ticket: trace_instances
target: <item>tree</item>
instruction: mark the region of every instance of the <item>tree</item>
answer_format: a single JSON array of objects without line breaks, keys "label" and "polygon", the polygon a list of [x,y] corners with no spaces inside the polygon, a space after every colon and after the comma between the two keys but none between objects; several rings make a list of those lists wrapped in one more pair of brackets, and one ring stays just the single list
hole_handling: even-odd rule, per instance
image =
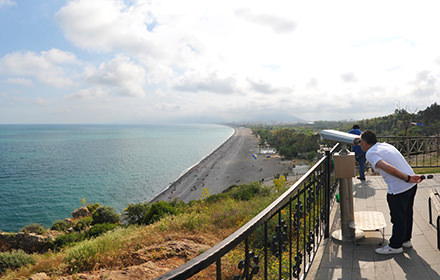
[{"label": "tree", "polygon": [[93,220],[93,224],[112,223],[116,223],[120,222],[120,216],[116,213],[115,212],[113,207],[109,206],[101,206],[94,212],[92,216]]}]

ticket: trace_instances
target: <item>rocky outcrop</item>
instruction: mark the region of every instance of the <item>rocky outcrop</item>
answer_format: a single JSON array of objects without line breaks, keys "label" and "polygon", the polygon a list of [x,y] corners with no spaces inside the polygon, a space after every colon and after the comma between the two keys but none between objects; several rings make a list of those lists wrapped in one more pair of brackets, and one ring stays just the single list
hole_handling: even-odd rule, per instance
[{"label": "rocky outcrop", "polygon": [[87,207],[82,207],[80,208],[79,208],[73,211],[71,214],[73,218],[80,218],[90,216],[91,214]]},{"label": "rocky outcrop", "polygon": [[28,253],[32,253],[36,252],[41,253],[45,252],[51,248],[51,243],[54,239],[52,235],[47,235],[43,236],[32,233],[24,233],[21,232],[17,233],[0,233],[0,252],[2,252],[20,249]]}]

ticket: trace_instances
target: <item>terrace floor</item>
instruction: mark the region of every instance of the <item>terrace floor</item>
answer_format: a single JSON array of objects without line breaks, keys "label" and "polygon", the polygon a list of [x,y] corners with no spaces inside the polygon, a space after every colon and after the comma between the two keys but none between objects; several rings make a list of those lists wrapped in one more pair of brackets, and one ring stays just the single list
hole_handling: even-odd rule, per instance
[{"label": "terrace floor", "polygon": [[[437,248],[437,233],[435,225],[437,214],[433,209],[433,226],[429,222],[428,197],[432,188],[440,187],[440,174],[436,174],[433,179],[425,180],[418,185],[414,208],[414,222],[412,242],[414,248],[404,249],[404,253],[392,255],[377,255],[374,250],[384,245],[379,245],[382,241],[382,234],[378,231],[365,231],[365,238],[354,242],[350,241],[339,241],[331,237],[324,240],[318,250],[317,255],[308,274],[306,279],[381,279],[389,280],[396,279],[440,279],[440,252]],[[385,245],[391,234],[392,228],[390,220],[388,205],[386,200],[387,186],[381,176],[368,176],[366,181],[362,182],[354,178],[353,183],[354,211],[379,211],[383,213],[387,224],[385,228]],[[330,234],[340,228],[340,207],[337,203],[332,212],[333,219]]]}]

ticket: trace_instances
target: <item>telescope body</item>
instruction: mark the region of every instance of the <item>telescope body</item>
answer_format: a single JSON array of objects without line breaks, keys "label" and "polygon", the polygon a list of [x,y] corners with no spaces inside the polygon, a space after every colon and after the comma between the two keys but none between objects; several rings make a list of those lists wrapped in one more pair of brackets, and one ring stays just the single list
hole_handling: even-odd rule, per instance
[{"label": "telescope body", "polygon": [[343,132],[334,130],[321,130],[320,135],[322,139],[341,143],[353,145],[359,145],[360,141],[360,136],[358,135]]}]

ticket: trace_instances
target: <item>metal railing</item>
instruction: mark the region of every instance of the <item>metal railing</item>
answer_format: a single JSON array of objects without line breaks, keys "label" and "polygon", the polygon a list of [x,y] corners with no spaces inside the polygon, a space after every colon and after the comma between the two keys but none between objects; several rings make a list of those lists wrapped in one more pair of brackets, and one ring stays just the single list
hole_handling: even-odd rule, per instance
[{"label": "metal railing", "polygon": [[[329,151],[303,176],[292,186],[259,214],[227,238],[216,245],[209,250],[181,266],[155,279],[158,280],[187,279],[305,279],[313,261],[320,242],[325,238],[329,238],[330,212],[333,206],[335,193],[338,187],[338,182],[334,177],[333,166],[333,153],[342,147],[338,144]],[[412,167],[440,167],[440,136],[424,137],[388,137],[380,136],[377,140],[392,144],[406,157]]]},{"label": "metal railing", "polygon": [[251,220],[227,238],[216,245],[209,250],[181,266],[157,278],[157,280],[186,279],[231,279],[304,279],[309,271],[319,245],[322,240],[329,237],[330,212],[334,202],[334,197],[338,184],[334,176],[332,160],[333,154],[340,146],[337,144],[329,151],[303,176],[277,199]]},{"label": "metal railing", "polygon": [[378,137],[378,141],[382,142],[386,142],[396,147],[404,156],[413,168],[432,167],[440,167],[440,136],[382,136]]}]

